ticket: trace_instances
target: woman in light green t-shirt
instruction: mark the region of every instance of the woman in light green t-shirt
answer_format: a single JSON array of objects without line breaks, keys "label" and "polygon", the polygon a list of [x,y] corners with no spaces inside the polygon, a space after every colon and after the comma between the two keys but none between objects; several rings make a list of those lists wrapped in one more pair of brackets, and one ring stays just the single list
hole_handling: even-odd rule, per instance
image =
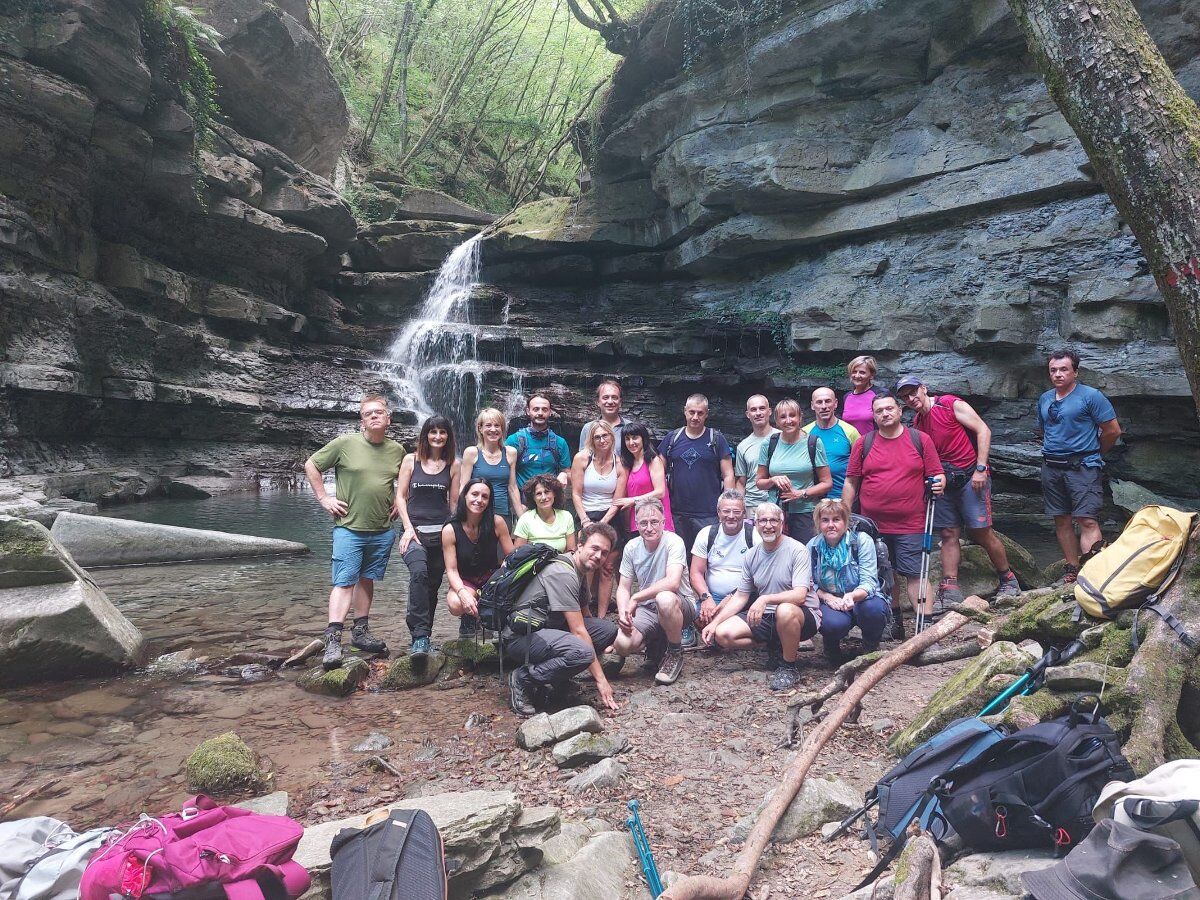
[{"label": "woman in light green t-shirt", "polygon": [[543,474],[530,479],[525,485],[522,491],[529,509],[518,519],[513,531],[514,547],[534,542],[545,544],[561,552],[570,552],[576,548],[575,522],[570,513],[560,508],[563,500],[563,487],[555,476]]}]

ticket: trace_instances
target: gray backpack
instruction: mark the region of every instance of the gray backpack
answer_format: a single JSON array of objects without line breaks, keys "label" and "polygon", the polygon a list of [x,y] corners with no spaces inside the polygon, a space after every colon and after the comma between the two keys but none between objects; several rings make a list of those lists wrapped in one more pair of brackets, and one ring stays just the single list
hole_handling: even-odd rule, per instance
[{"label": "gray backpack", "polygon": [[78,900],[82,875],[90,858],[113,829],[100,827],[77,835],[66,823],[44,815],[0,824],[0,900]]}]

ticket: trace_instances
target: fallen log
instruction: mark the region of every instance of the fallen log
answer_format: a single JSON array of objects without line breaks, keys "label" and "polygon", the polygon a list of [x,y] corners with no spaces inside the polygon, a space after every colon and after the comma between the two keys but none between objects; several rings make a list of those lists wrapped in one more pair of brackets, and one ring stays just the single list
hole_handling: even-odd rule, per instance
[{"label": "fallen log", "polygon": [[[967,624],[971,620],[957,612],[951,612],[935,625],[884,654],[858,675],[845,691],[844,695],[821,723],[805,740],[797,757],[755,823],[728,877],[688,876],[670,886],[661,896],[664,900],[740,900],[747,892],[753,874],[777,824],[799,792],[817,756],[870,690],[894,670]],[[977,613],[988,609],[986,601],[973,595],[963,602],[964,607]]]}]

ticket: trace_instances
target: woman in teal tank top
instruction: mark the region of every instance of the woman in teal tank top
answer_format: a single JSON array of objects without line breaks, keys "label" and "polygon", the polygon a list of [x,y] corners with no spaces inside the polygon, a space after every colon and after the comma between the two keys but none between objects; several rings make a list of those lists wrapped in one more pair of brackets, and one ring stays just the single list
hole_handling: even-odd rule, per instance
[{"label": "woman in teal tank top", "polygon": [[503,442],[506,436],[506,419],[500,411],[494,408],[485,408],[478,414],[475,425],[478,445],[467,448],[463,453],[462,464],[468,478],[485,478],[492,487],[495,513],[504,517],[511,527],[513,523],[525,510],[516,483],[516,468],[517,448],[505,446]]}]

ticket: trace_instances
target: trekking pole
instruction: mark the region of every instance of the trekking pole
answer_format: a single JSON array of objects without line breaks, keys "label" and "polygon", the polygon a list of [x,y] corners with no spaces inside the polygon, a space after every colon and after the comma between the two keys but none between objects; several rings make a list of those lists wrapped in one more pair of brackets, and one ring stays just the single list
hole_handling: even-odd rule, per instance
[{"label": "trekking pole", "polygon": [[664,889],[639,813],[639,801],[631,800],[626,804],[632,815],[626,819],[626,824],[629,829],[634,840],[642,870],[653,898],[658,898]]},{"label": "trekking pole", "polygon": [[936,497],[931,490],[935,480],[931,477],[926,479],[927,502],[922,543],[922,556],[920,569],[918,597],[916,615],[915,633],[921,633],[926,627],[925,605],[928,597],[928,579],[933,542],[933,526]]},{"label": "trekking pole", "polygon": [[1086,646],[1078,639],[1073,641],[1062,650],[1052,648],[1023,675],[986,705],[977,716],[981,717],[1001,712],[1006,708],[1013,697],[1031,694],[1041,686],[1048,668],[1064,664],[1084,650]]}]

